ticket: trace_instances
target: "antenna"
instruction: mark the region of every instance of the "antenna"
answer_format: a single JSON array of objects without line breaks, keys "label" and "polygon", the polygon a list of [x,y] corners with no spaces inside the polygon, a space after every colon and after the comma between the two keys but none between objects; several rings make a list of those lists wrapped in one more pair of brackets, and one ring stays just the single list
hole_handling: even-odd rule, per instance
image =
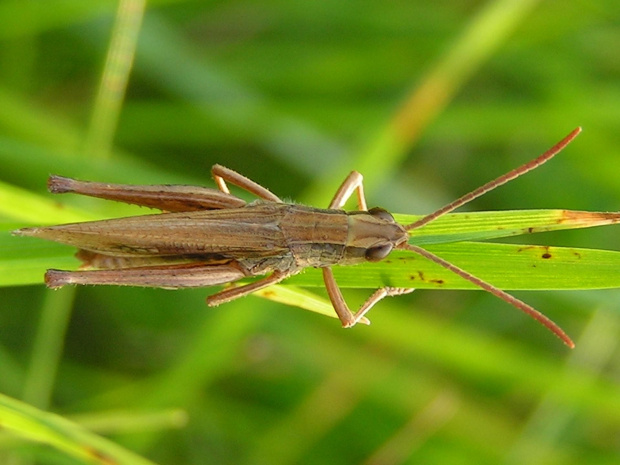
[{"label": "antenna", "polygon": [[[540,156],[509,172],[489,182],[417,221],[403,227],[408,231],[421,227],[448,213],[482,195],[540,166],[552,158],[566,147],[582,131],[579,126],[559,142]],[[416,245],[405,243],[398,248],[409,250],[428,259],[508,303],[532,317],[556,335],[570,348],[574,348],[575,344],[570,338],[560,327],[547,317],[529,305],[509,294],[434,254]]]},{"label": "antenna", "polygon": [[582,127],[577,127],[563,139],[551,148],[538,157],[511,171],[502,175],[439,209],[412,223],[404,226],[407,231],[418,228],[433,221],[438,218],[466,204],[492,190],[540,166],[552,158],[564,149],[582,131]]}]

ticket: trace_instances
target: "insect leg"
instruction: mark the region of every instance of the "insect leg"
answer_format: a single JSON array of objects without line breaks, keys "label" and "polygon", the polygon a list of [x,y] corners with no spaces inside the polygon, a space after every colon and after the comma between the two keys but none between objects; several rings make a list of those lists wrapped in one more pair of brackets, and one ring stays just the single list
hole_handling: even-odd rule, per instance
[{"label": "insect leg", "polygon": [[293,274],[292,272],[282,272],[274,271],[271,275],[259,280],[242,286],[226,289],[208,297],[206,302],[210,306],[216,306],[236,299],[240,297],[245,296],[263,288],[276,284],[280,282]]},{"label": "insect leg", "polygon": [[211,171],[215,181],[221,191],[228,194],[230,194],[226,181],[251,193],[263,199],[278,203],[282,203],[282,200],[266,188],[244,176],[232,170],[221,165],[217,164],[213,166]]},{"label": "insect leg", "polygon": [[389,287],[385,287],[377,290],[367,299],[354,316],[354,324],[355,324],[364,320],[368,321],[364,316],[373,306],[384,298],[387,297],[402,295],[410,293],[414,291],[414,288],[405,288]]},{"label": "insect leg", "polygon": [[[327,292],[333,307],[344,328],[352,327],[358,322],[354,314],[350,311],[334,278],[332,270],[329,268],[323,268],[323,277]],[[361,322],[368,324],[370,323],[365,317]]]},{"label": "insect leg", "polygon": [[363,177],[358,171],[352,171],[347,177],[338,189],[331,202],[328,208],[333,209],[341,209],[352,195],[355,190],[357,193],[358,208],[363,211],[367,211],[367,205],[363,189]]},{"label": "insect leg", "polygon": [[[362,306],[355,315],[353,314],[348,307],[336,282],[331,268],[322,268],[324,281],[329,296],[333,306],[339,318],[342,323],[343,327],[350,327],[360,322],[368,324],[370,322],[365,318],[365,314],[379,301],[388,296],[400,295],[413,292],[413,288],[402,288],[386,287],[378,289]],[[347,177],[338,189],[328,208],[341,209],[355,191],[357,195],[358,208],[363,211],[367,210],[367,204],[365,198],[363,187],[363,177],[358,171],[352,171]]]},{"label": "insect leg", "polygon": [[376,290],[366,301],[355,314],[350,311],[333,276],[333,272],[328,268],[323,268],[323,275],[327,291],[333,306],[344,328],[351,327],[358,323],[370,324],[369,320],[364,315],[377,303],[385,297],[401,295],[415,291],[411,288],[406,288],[386,287]]},{"label": "insect leg", "polygon": [[69,284],[92,285],[117,285],[151,287],[156,287],[172,289],[190,287],[205,287],[233,282],[245,277],[246,273],[232,263],[216,265],[192,264],[157,266],[116,269],[112,269],[81,271],[67,271],[52,269],[48,270],[45,275],[46,285],[51,288],[58,288]]},{"label": "insect leg", "polygon": [[245,201],[227,193],[214,189],[196,186],[172,185],[127,185],[82,181],[55,175],[51,175],[48,180],[48,190],[53,193],[73,193],[159,209],[170,212],[177,212],[201,210],[231,208],[237,208],[246,205]]}]

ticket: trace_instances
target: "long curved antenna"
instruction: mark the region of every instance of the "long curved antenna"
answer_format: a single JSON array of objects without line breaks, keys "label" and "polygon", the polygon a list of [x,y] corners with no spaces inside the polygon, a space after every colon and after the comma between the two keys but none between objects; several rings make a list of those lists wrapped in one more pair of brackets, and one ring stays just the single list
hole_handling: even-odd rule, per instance
[{"label": "long curved antenna", "polygon": [[501,299],[527,314],[539,322],[557,336],[571,349],[575,347],[574,343],[568,335],[555,323],[547,317],[529,305],[522,301],[451,263],[432,253],[418,246],[405,243],[398,248],[409,250],[422,256],[454,273],[486,291]]},{"label": "long curved antenna", "polygon": [[538,167],[549,160],[565,148],[581,131],[581,127],[577,127],[563,139],[540,156],[468,193],[430,214],[410,224],[403,226],[407,231],[418,228],[446,214],[505,183],[506,183]]}]

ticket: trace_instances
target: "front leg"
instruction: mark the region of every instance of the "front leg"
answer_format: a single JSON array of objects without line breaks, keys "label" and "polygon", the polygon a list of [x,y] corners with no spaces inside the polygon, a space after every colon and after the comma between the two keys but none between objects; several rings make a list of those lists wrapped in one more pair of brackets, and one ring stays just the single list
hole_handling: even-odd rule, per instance
[{"label": "front leg", "polygon": [[368,210],[363,188],[363,176],[358,171],[352,171],[347,177],[338,189],[328,208],[333,209],[342,209],[348,200],[354,192],[357,192],[357,203],[360,211],[364,211]]},{"label": "front leg", "polygon": [[[390,296],[401,295],[413,292],[413,288],[403,288],[387,287],[381,288],[374,292],[355,314],[350,311],[335,280],[333,273],[330,268],[323,268],[323,277],[327,292],[338,317],[345,328],[351,327],[358,323],[362,323],[369,324],[369,320],[364,315],[377,303],[384,298]],[[354,192],[357,193],[357,202],[359,210],[363,211],[367,211],[367,205],[363,188],[363,177],[358,171],[352,171],[347,177],[337,191],[329,206],[330,209],[339,209],[343,207]]]},{"label": "front leg", "polygon": [[328,295],[336,313],[344,328],[348,328],[353,326],[358,323],[369,324],[371,323],[365,316],[368,311],[376,304],[384,298],[387,297],[407,294],[413,292],[413,288],[384,287],[376,290],[362,305],[354,315],[348,307],[337,284],[330,268],[322,268],[324,281]]}]

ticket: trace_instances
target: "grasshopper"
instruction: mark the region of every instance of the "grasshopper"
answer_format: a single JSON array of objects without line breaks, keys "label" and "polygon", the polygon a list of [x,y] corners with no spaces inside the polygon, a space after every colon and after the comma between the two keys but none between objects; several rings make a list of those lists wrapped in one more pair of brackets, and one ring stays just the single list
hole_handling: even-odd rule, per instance
[{"label": "grasshopper", "polygon": [[[308,267],[321,268],[327,292],[336,313],[344,327],[351,327],[358,323],[369,323],[365,315],[382,298],[413,292],[410,288],[383,287],[372,294],[355,314],[350,311],[335,280],[331,267],[337,265],[352,265],[383,260],[395,249],[408,250],[432,261],[505,301],[539,321],[571,348],[575,346],[567,334],[548,318],[524,302],[419,246],[408,243],[409,231],[419,228],[505,183],[540,166],[565,148],[582,130],[578,127],[545,153],[412,223],[404,225],[397,223],[389,212],[380,208],[367,208],[361,174],[355,171],[349,174],[337,191],[327,209],[286,203],[267,189],[236,172],[220,165],[214,165],[211,172],[219,189],[189,186],[167,185],[138,186],[85,182],[59,176],[50,176],[47,186],[52,193],[74,193],[160,209],[163,213],[55,226],[18,229],[14,234],[38,237],[74,246],[79,249],[76,255],[84,264],[79,271],[47,270],[44,281],[51,289],[70,284],[119,285],[169,288],[204,287],[233,283],[246,277],[268,275],[248,284],[226,288],[207,298],[208,306],[216,306],[280,282]],[[230,194],[227,182],[257,196],[258,200],[250,203]],[[343,206],[355,193],[359,211],[343,211]]]}]

